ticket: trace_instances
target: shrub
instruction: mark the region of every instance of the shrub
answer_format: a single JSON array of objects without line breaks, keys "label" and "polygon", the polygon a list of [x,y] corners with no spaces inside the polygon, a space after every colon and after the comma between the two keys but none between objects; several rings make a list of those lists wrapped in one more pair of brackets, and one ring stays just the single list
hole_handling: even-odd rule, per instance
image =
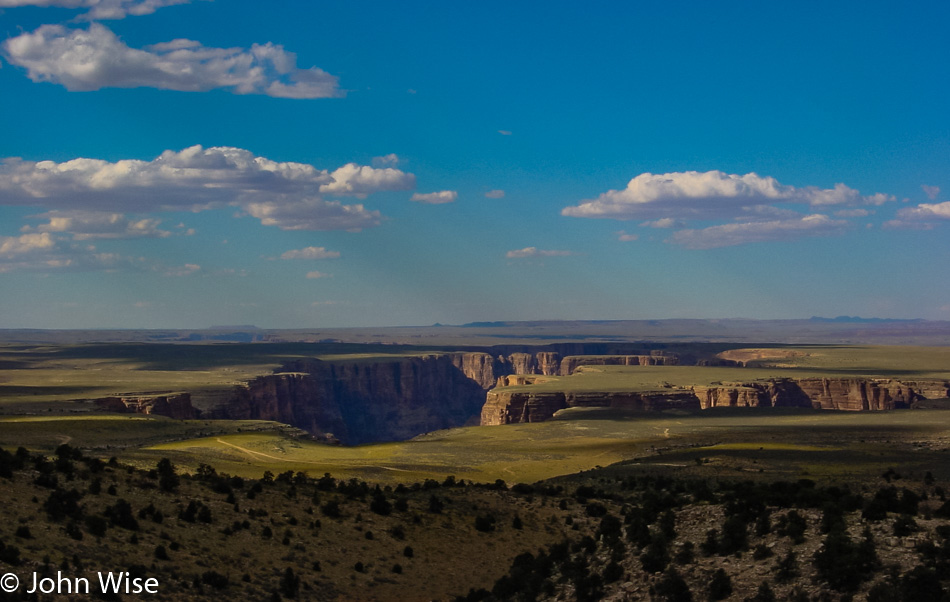
[{"label": "shrub", "polygon": [[894,522],[892,526],[894,536],[899,537],[905,537],[918,530],[918,524],[910,515],[904,514],[898,517]]},{"label": "shrub", "polygon": [[332,518],[339,518],[341,514],[340,508],[338,502],[334,500],[330,500],[321,507],[321,513],[326,516]]},{"label": "shrub", "polygon": [[657,583],[655,587],[655,591],[658,598],[666,602],[692,602],[692,594],[688,586],[680,574],[675,569],[671,568],[664,572],[663,576]]},{"label": "shrub", "polygon": [[159,479],[159,486],[162,491],[168,492],[172,492],[176,490],[180,483],[180,479],[175,470],[174,466],[168,458],[162,458],[158,463],[156,469]]},{"label": "shrub", "polygon": [[476,530],[482,532],[491,532],[495,530],[496,518],[491,514],[487,514],[483,515],[478,515],[475,519],[474,525]]},{"label": "shrub", "polygon": [[228,577],[212,570],[210,570],[203,573],[201,577],[201,582],[214,588],[215,589],[222,590],[228,587],[229,583]]},{"label": "shrub", "polygon": [[713,575],[708,586],[708,599],[713,601],[727,599],[732,593],[733,589],[730,576],[720,567]]},{"label": "shrub", "polygon": [[287,567],[279,580],[278,590],[281,595],[287,598],[296,598],[299,592],[300,578],[295,575],[291,567]]}]

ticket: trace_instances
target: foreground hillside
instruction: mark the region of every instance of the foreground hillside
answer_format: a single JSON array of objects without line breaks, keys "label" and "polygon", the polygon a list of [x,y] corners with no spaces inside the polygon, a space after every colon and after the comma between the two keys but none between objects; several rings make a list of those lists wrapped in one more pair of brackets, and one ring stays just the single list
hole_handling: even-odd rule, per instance
[{"label": "foreground hillside", "polygon": [[[98,574],[127,572],[133,588],[149,583],[157,600],[214,598],[352,600],[603,600],[893,600],[940,601],[946,597],[950,564],[950,504],[946,500],[946,484],[928,474],[903,474],[891,469],[864,483],[843,486],[811,481],[672,479],[635,465],[621,465],[532,485],[474,484],[450,477],[393,487],[289,472],[256,480],[229,477],[205,465],[194,475],[182,475],[165,459],[148,471],[94,459],[65,444],[49,457],[21,450],[0,453],[0,478],[5,494],[0,542],[0,569],[18,576],[21,586],[4,599],[26,599],[35,578],[48,593],[99,591]],[[123,587],[111,599],[133,598]]]}]

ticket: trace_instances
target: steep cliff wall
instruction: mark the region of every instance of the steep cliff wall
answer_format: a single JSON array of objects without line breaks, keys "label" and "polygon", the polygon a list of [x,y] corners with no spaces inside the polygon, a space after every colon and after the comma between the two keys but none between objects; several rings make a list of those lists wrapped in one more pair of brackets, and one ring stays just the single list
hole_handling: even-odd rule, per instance
[{"label": "steep cliff wall", "polygon": [[502,359],[494,357],[487,353],[477,352],[461,353],[450,354],[452,364],[468,378],[476,382],[485,390],[492,388],[500,375],[505,373],[506,367]]},{"label": "steep cliff wall", "polygon": [[201,412],[192,406],[190,393],[173,394],[152,396],[140,396],[120,397],[116,396],[100,398],[93,401],[97,406],[107,411],[130,413],[155,414],[178,419],[194,419],[199,417]]},{"label": "steep cliff wall", "polygon": [[457,426],[476,421],[485,399],[485,392],[481,385],[463,371],[463,366],[473,375],[487,378],[484,358],[474,356],[465,361],[449,355],[432,355],[376,362],[331,363],[312,359],[292,362],[284,366],[285,372],[260,377],[244,386],[236,388],[231,398],[209,412],[211,417],[273,420],[290,424],[316,435],[330,433],[346,444],[407,439],[429,431]]},{"label": "steep cliff wall", "polygon": [[714,407],[814,407],[814,403],[807,393],[803,391],[796,381],[789,379],[778,379],[769,381],[738,383],[728,383],[720,385],[700,386],[692,386],[692,391],[699,401],[702,409]]},{"label": "steep cliff wall", "polygon": [[717,407],[793,407],[855,411],[870,410],[886,410],[910,407],[921,398],[947,398],[950,385],[947,381],[924,381],[904,382],[891,379],[855,379],[841,378],[781,379],[712,385],[645,393],[604,393],[534,392],[530,390],[531,377],[501,377],[498,387],[489,392],[481,416],[481,425],[494,425],[547,420],[558,410],[571,407],[612,407],[638,410],[689,409],[705,409]]},{"label": "steep cliff wall", "polygon": [[481,413],[481,425],[497,425],[528,422],[541,422],[549,419],[559,410],[576,407],[602,407],[641,411],[658,411],[670,409],[700,409],[698,399],[689,391],[679,390],[640,393],[632,392],[553,392],[508,391],[503,388],[497,388],[488,392],[486,401]]},{"label": "steep cliff wall", "polygon": [[568,356],[561,361],[559,375],[568,376],[574,373],[579,366],[598,365],[650,366],[659,365],[664,366],[679,365],[678,356],[659,353],[644,354],[634,355],[590,356]]},{"label": "steep cliff wall", "polygon": [[908,406],[918,399],[926,396],[909,384],[894,380],[883,380],[817,378],[799,380],[799,386],[812,400],[816,408],[847,410],[884,410]]}]

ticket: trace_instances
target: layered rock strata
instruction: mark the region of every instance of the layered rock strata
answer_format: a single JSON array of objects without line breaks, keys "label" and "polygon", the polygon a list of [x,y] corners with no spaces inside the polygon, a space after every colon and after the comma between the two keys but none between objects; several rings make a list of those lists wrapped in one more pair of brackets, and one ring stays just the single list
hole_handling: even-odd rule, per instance
[{"label": "layered rock strata", "polygon": [[150,396],[135,396],[127,397],[113,396],[96,399],[95,404],[101,409],[114,412],[150,414],[160,415],[178,419],[197,419],[202,413],[192,405],[190,393],[173,394]]},{"label": "layered rock strata", "polygon": [[640,393],[576,393],[541,391],[531,391],[532,377],[515,376],[499,378],[499,386],[489,392],[481,414],[481,425],[494,425],[547,420],[558,410],[571,407],[606,407],[636,410],[705,409],[717,407],[792,407],[855,411],[887,410],[911,407],[920,399],[947,399],[950,385],[947,381],[922,381],[904,382],[892,379],[860,379],[838,378],[779,379],[710,385]]},{"label": "layered rock strata", "polygon": [[472,357],[468,363],[447,355],[431,355],[394,360],[345,363],[330,363],[312,359],[293,362],[284,367],[284,372],[260,377],[236,389],[229,400],[207,412],[213,418],[272,420],[290,424],[316,435],[331,433],[346,445],[376,441],[404,440],[426,432],[477,422],[486,393],[481,385],[464,372],[487,378],[483,372],[485,359]]},{"label": "layered rock strata", "polygon": [[648,392],[644,393],[626,392],[554,392],[506,391],[502,389],[494,389],[488,393],[486,402],[481,413],[481,425],[498,425],[515,423],[538,422],[550,419],[559,410],[576,407],[600,407],[638,411],[659,411],[671,409],[701,409],[698,400],[690,391]]}]

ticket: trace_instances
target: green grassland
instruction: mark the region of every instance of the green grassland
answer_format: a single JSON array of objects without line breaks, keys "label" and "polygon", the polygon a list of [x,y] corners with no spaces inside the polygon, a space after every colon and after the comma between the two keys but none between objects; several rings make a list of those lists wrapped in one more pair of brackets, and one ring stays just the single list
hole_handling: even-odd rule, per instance
[{"label": "green grassland", "polygon": [[780,411],[737,408],[691,413],[632,414],[608,410],[570,410],[550,422],[489,427],[470,427],[434,432],[409,441],[348,447],[325,445],[301,436],[297,430],[272,423],[249,421],[182,421],[150,416],[105,416],[8,418],[0,422],[3,446],[9,449],[21,445],[40,451],[50,451],[65,441],[105,457],[116,456],[135,465],[147,468],[166,456],[189,473],[206,463],[225,473],[258,478],[265,470],[277,474],[290,470],[318,476],[328,472],[336,476],[391,484],[419,482],[451,475],[478,482],[532,482],[619,463],[649,472],[658,470],[710,478],[760,478],[867,479],[895,466],[920,475],[927,471],[950,479],[950,411],[914,410],[857,413],[785,409]]}]

